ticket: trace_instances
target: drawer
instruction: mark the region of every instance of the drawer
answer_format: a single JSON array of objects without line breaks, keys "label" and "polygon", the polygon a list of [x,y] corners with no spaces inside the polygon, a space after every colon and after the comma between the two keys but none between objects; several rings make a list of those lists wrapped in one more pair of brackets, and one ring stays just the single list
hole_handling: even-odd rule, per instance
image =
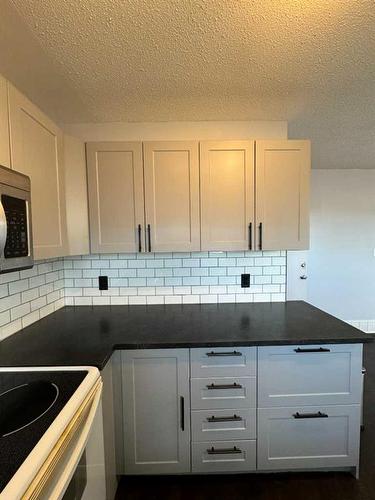
[{"label": "drawer", "polygon": [[247,440],[256,438],[256,412],[255,408],[249,409],[238,409],[212,410],[195,410],[191,412],[192,434],[192,440],[196,442],[215,440],[213,441],[239,440]]},{"label": "drawer", "polygon": [[191,358],[191,377],[221,377],[232,376],[256,376],[256,347],[245,347],[239,348],[194,348],[190,350]]},{"label": "drawer", "polygon": [[192,472],[215,472],[248,471],[252,471],[256,470],[256,440],[235,441],[223,441],[217,442],[213,441],[202,443],[192,443]]},{"label": "drawer", "polygon": [[328,404],[343,405],[360,403],[362,383],[362,344],[339,345],[300,345],[273,347],[259,347],[258,352],[258,406],[262,408],[266,407]]},{"label": "drawer", "polygon": [[217,409],[252,408],[256,407],[256,377],[239,377],[235,378],[229,377],[224,378],[201,378],[191,379],[191,409]]},{"label": "drawer", "polygon": [[349,406],[303,407],[258,409],[258,470],[273,470],[356,466],[358,461],[360,432],[360,405],[353,405]]}]

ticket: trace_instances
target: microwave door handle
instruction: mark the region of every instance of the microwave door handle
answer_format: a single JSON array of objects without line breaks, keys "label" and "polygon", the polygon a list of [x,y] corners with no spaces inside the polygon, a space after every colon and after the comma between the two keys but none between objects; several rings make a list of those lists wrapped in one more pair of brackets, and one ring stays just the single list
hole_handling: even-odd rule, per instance
[{"label": "microwave door handle", "polygon": [[0,256],[3,257],[7,236],[7,224],[6,217],[3,205],[0,198]]}]

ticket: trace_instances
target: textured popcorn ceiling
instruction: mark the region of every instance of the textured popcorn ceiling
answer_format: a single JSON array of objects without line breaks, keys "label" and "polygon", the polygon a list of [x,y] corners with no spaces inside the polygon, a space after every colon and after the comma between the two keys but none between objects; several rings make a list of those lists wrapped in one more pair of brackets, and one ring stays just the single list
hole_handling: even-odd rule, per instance
[{"label": "textured popcorn ceiling", "polygon": [[320,168],[375,168],[375,0],[59,0],[0,0],[0,70],[48,112],[61,122],[72,123],[87,122],[193,120],[288,120],[290,137],[310,137],[314,144],[314,166]]}]

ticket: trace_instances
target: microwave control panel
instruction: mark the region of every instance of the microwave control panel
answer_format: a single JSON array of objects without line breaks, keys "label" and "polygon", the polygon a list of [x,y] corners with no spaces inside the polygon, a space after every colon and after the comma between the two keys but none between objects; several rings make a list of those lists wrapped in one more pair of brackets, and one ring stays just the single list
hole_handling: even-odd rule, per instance
[{"label": "microwave control panel", "polygon": [[4,258],[14,258],[25,257],[29,255],[28,240],[27,207],[27,203],[26,200],[5,195],[2,195],[1,198],[5,213],[7,224],[7,235],[4,253]]}]

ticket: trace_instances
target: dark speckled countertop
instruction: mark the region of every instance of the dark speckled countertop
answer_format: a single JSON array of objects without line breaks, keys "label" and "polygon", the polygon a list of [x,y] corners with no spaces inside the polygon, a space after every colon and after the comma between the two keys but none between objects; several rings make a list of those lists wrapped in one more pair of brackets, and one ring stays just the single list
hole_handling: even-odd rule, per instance
[{"label": "dark speckled countertop", "polygon": [[66,307],[31,325],[0,343],[0,366],[63,366],[92,365],[102,370],[115,349],[198,347],[282,345],[293,344],[360,343],[372,341],[373,337],[302,301],[292,301],[283,303],[180,305]]}]

